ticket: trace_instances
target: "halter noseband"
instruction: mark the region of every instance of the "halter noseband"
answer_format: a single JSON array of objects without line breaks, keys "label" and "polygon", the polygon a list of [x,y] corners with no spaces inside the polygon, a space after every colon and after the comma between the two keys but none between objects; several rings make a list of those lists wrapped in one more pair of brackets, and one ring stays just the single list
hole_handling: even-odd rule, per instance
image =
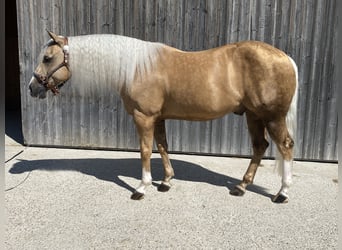
[{"label": "halter noseband", "polygon": [[69,58],[69,51],[68,40],[65,36],[65,44],[63,47],[64,59],[62,63],[61,63],[56,67],[45,75],[39,74],[35,72],[33,72],[33,75],[38,82],[40,84],[46,88],[47,90],[51,90],[52,91],[54,95],[59,94],[59,89],[62,85],[63,87],[64,82],[60,83],[61,84],[55,85],[49,84],[49,80],[53,75],[54,73],[63,67],[66,67],[69,71],[69,66],[68,62]]}]

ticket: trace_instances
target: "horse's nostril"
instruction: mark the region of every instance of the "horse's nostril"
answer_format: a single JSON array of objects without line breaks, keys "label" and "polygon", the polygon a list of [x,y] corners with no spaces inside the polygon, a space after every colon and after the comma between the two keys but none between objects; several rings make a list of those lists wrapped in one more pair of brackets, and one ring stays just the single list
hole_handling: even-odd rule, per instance
[{"label": "horse's nostril", "polygon": [[29,87],[30,93],[32,93],[32,88],[30,84]]}]

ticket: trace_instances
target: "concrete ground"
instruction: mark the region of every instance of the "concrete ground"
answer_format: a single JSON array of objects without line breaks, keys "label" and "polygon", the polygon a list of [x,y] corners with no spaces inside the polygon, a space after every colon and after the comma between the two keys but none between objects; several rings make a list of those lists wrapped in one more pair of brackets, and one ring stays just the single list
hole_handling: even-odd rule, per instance
[{"label": "concrete ground", "polygon": [[140,182],[141,171],[139,153],[125,152],[26,147],[6,135],[6,162],[5,166],[6,190],[5,194],[7,219],[5,242],[6,249],[147,249],[325,249],[337,249],[337,188],[337,164],[302,162],[294,162],[294,178],[289,204],[273,204],[270,197],[280,189],[280,177],[274,173],[273,161],[264,160],[256,175],[255,183],[243,197],[230,196],[229,192],[240,180],[248,165],[249,159],[171,154],[176,176],[172,182],[173,186],[168,193],[157,192],[157,186],[163,175],[160,156],[154,153],[152,161],[152,172],[155,183],[148,190],[145,198],[139,202],[130,199],[131,192]]}]

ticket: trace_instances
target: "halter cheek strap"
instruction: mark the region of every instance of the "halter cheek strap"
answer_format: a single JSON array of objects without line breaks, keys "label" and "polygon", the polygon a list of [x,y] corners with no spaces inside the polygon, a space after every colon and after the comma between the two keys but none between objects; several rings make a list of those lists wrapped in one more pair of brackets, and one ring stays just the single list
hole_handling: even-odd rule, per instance
[{"label": "halter cheek strap", "polygon": [[49,84],[49,80],[53,75],[54,73],[63,67],[66,67],[69,71],[69,63],[68,65],[69,57],[69,51],[68,40],[65,36],[65,44],[63,47],[64,58],[63,62],[58,65],[58,66],[54,68],[49,72],[45,75],[39,74],[35,72],[33,72],[33,76],[35,77],[39,84],[43,85],[47,90],[51,90],[55,96],[56,95],[59,94],[59,88],[65,83],[63,82],[57,85]]}]

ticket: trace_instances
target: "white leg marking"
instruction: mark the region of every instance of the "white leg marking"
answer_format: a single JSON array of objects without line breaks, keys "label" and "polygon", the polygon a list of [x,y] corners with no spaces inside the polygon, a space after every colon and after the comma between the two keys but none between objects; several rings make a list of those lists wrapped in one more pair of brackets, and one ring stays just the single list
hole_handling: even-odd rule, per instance
[{"label": "white leg marking", "polygon": [[284,161],[282,165],[282,186],[280,191],[278,192],[281,194],[287,197],[288,197],[288,192],[289,188],[292,183],[292,163],[294,162],[285,160]]},{"label": "white leg marking", "polygon": [[146,190],[147,187],[152,184],[152,178],[151,173],[150,171],[146,171],[144,168],[142,171],[142,180],[139,186],[136,190],[136,191],[140,193],[145,194]]}]

